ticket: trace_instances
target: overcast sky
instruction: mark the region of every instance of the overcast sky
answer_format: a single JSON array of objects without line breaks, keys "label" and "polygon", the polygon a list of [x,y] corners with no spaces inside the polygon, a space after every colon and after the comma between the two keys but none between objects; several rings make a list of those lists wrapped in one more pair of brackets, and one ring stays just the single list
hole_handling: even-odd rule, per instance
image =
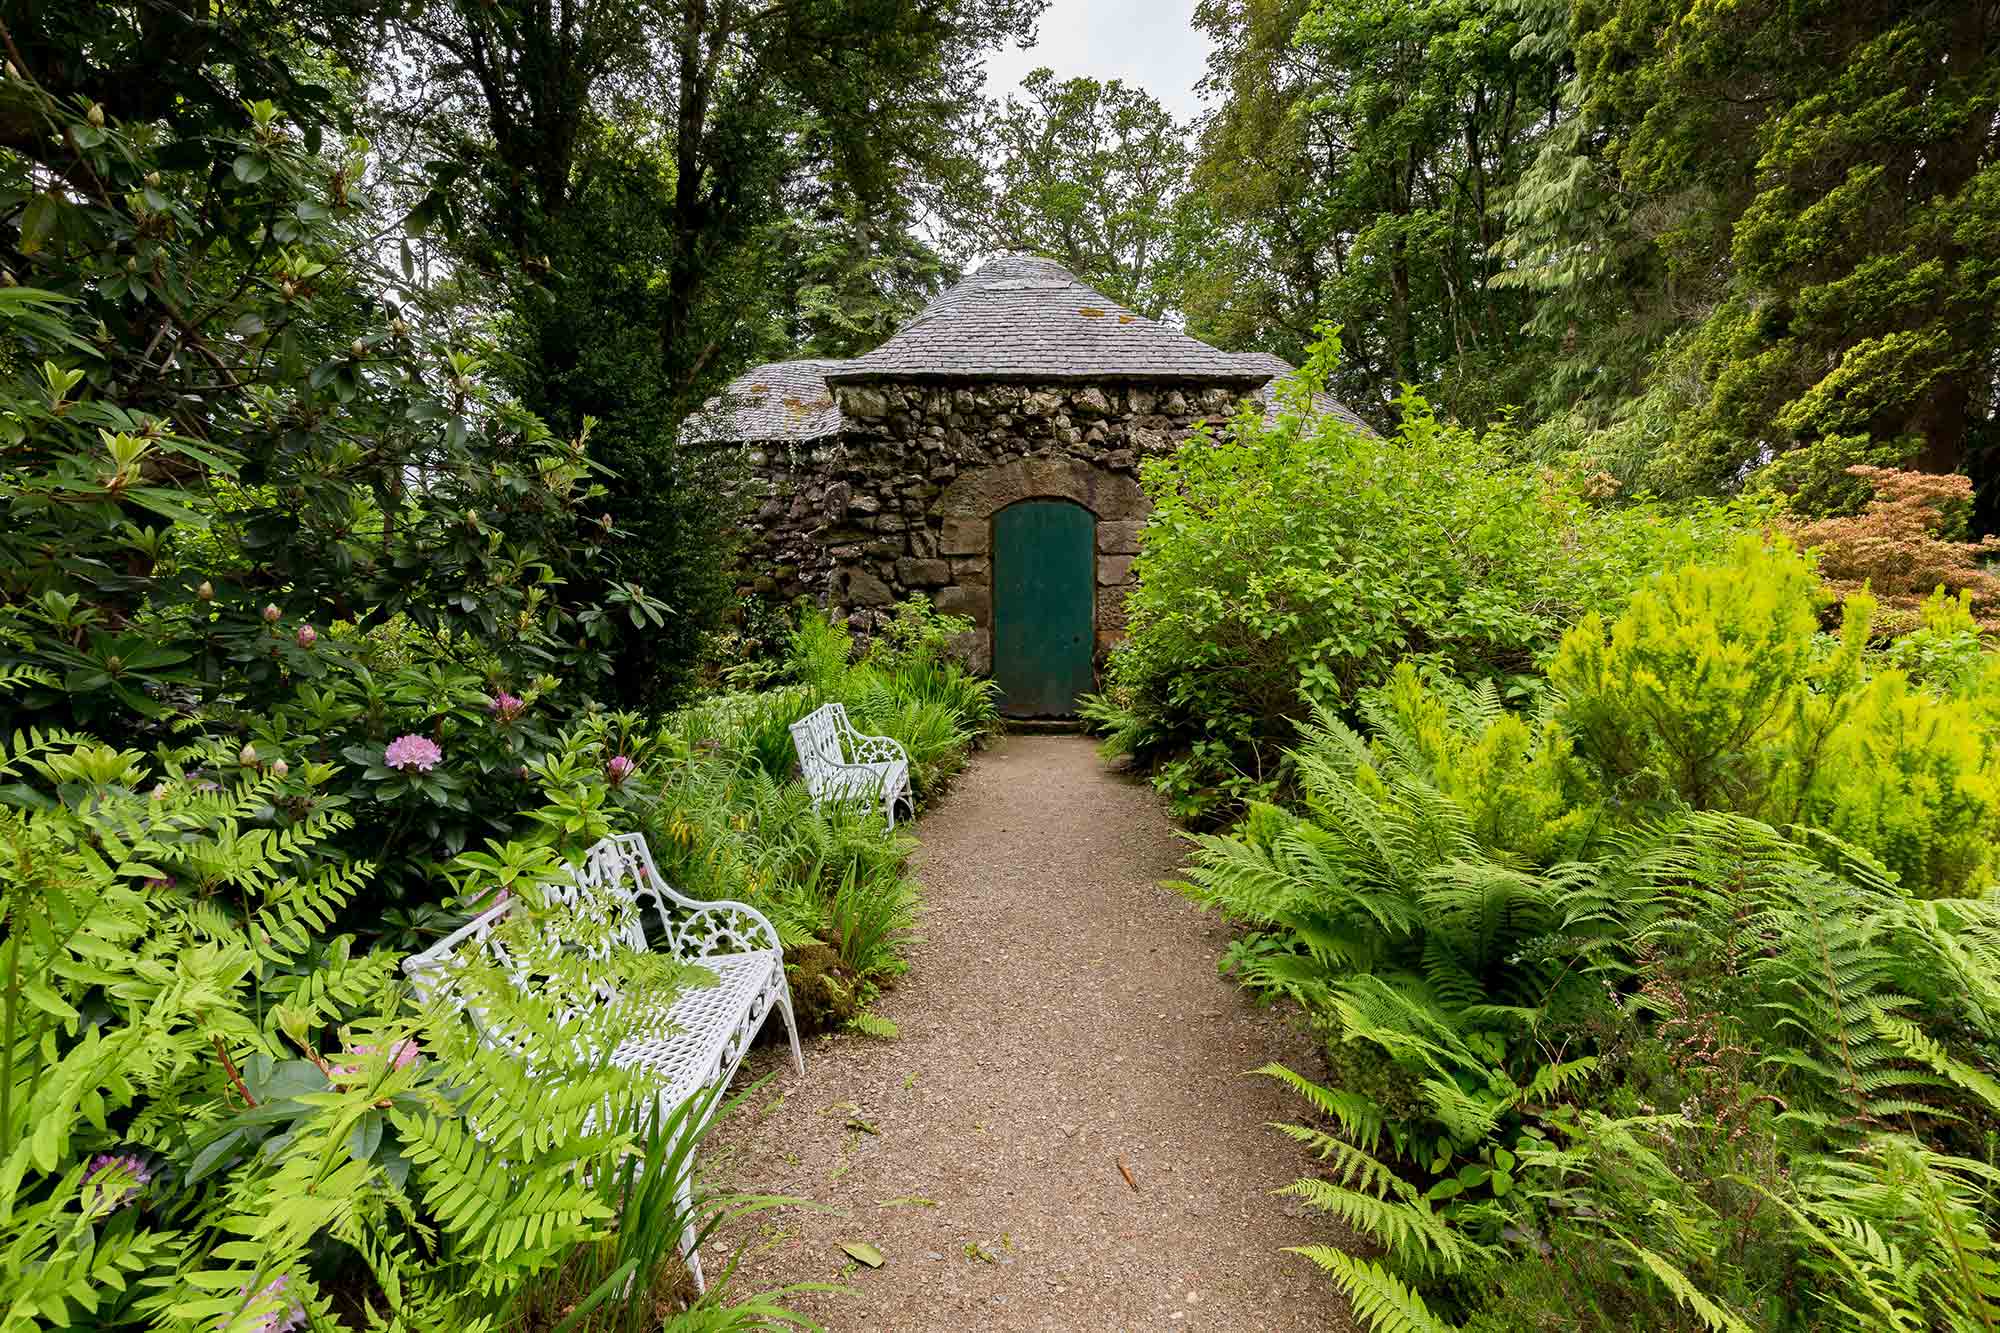
[{"label": "overcast sky", "polygon": [[997,97],[1018,89],[1021,79],[1037,66],[1048,65],[1060,78],[1087,75],[1106,80],[1116,78],[1145,88],[1182,122],[1192,119],[1201,108],[1193,87],[1205,72],[1208,39],[1190,25],[1197,0],[1053,0],[1040,21],[1038,44],[1025,52],[1009,47],[991,56],[987,69],[989,94]]}]

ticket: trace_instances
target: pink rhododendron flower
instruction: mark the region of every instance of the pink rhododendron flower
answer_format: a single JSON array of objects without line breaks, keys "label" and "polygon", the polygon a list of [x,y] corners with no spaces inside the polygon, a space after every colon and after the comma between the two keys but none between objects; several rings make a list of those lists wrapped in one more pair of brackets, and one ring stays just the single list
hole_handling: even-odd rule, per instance
[{"label": "pink rhododendron flower", "polygon": [[614,785],[621,784],[634,774],[637,768],[635,761],[625,755],[617,755],[610,760],[607,767],[610,782]]},{"label": "pink rhododendron flower", "polygon": [[503,691],[494,697],[488,708],[500,723],[505,724],[510,723],[519,717],[524,710],[525,706],[524,700]]},{"label": "pink rhododendron flower", "polygon": [[393,769],[429,771],[442,760],[442,751],[436,743],[423,736],[408,734],[398,738],[385,748],[384,763]]},{"label": "pink rhododendron flower", "polygon": [[[408,1038],[398,1044],[392,1049],[391,1068],[400,1070],[412,1064],[420,1057],[421,1049],[415,1038]],[[329,1067],[336,1073],[344,1075],[358,1074],[363,1066],[360,1059],[330,1062]],[[379,1048],[370,1044],[358,1044],[347,1049],[346,1054],[357,1057],[372,1056]]]},{"label": "pink rhododendron flower", "polygon": [[142,1159],[132,1154],[96,1155],[89,1164],[84,1180],[87,1199],[94,1193],[95,1197],[85,1208],[94,1217],[113,1212],[134,1202],[152,1179],[152,1172]]},{"label": "pink rhododendron flower", "polygon": [[311,648],[317,638],[317,632],[311,624],[301,624],[296,633],[296,640],[301,648]]}]

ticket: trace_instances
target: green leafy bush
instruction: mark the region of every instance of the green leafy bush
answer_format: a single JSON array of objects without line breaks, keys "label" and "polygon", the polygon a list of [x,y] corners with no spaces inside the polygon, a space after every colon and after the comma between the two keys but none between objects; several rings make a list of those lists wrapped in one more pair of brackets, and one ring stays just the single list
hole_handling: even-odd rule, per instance
[{"label": "green leafy bush", "polygon": [[[1198,817],[1219,804],[1274,792],[1287,775],[1284,751],[1313,707],[1345,711],[1407,656],[1517,692],[1574,619],[1588,609],[1612,606],[1651,570],[1686,558],[1735,521],[1728,511],[1703,509],[1676,520],[1646,508],[1600,509],[1563,475],[1516,464],[1505,430],[1479,433],[1439,421],[1420,397],[1408,395],[1396,434],[1383,439],[1292,410],[1270,425],[1247,413],[1222,440],[1199,438],[1143,471],[1154,509],[1143,534],[1127,642],[1112,658],[1107,694],[1087,709],[1114,749],[1161,766],[1161,781],[1184,816]],[[1323,373],[1338,344],[1321,347],[1307,376]]]},{"label": "green leafy bush", "polygon": [[[146,746],[204,736],[267,765],[320,763],[353,822],[336,837],[381,867],[357,911],[426,897],[437,867],[482,835],[512,822],[533,789],[517,774],[548,750],[549,736],[608,690],[614,626],[659,629],[665,605],[619,573],[621,535],[602,520],[605,472],[590,456],[588,421],[562,439],[494,386],[485,341],[413,275],[408,249],[381,243],[406,220],[367,141],[329,137],[315,110],[299,121],[273,101],[200,103],[225,85],[197,79],[184,113],[159,123],[124,124],[93,105],[54,98],[23,73],[4,82],[9,114],[40,128],[0,149],[0,210],[13,219],[0,294],[0,393],[0,669],[23,685],[0,709]],[[415,775],[382,765],[384,748],[408,734],[440,746],[444,759]],[[90,190],[43,189],[45,181],[94,181]]]},{"label": "green leafy bush", "polygon": [[2000,735],[1981,727],[1973,700],[1939,697],[1914,687],[1900,670],[1872,665],[1866,654],[1875,602],[1862,593],[1845,600],[1841,638],[1831,645],[1818,634],[1818,611],[1825,597],[1807,561],[1781,542],[1772,547],[1747,538],[1729,563],[1690,567],[1640,590],[1609,630],[1592,612],[1565,638],[1549,674],[1563,701],[1559,716],[1611,800],[1655,810],[1677,807],[1736,811],[1776,824],[1824,828],[1874,853],[1916,893],[1958,893],[1987,882],[2000,823]]}]

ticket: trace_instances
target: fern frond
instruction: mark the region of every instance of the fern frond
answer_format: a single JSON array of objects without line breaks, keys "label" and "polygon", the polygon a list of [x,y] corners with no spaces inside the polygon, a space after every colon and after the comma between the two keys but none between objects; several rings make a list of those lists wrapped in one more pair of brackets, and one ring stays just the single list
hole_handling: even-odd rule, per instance
[{"label": "fern frond", "polygon": [[1327,1246],[1293,1247],[1291,1252],[1303,1255],[1328,1274],[1358,1316],[1366,1320],[1373,1333],[1458,1333],[1458,1329],[1433,1315],[1418,1294],[1378,1264]]},{"label": "fern frond", "polygon": [[1712,1333],[1757,1333],[1750,1324],[1700,1291],[1684,1272],[1653,1251],[1621,1238],[1623,1243],[1680,1304],[1694,1312]]},{"label": "fern frond", "polygon": [[1343,1133],[1366,1152],[1375,1152],[1386,1125],[1386,1118],[1376,1102],[1361,1095],[1329,1088],[1308,1079],[1287,1067],[1273,1062],[1252,1072],[1278,1080],[1340,1126]]}]

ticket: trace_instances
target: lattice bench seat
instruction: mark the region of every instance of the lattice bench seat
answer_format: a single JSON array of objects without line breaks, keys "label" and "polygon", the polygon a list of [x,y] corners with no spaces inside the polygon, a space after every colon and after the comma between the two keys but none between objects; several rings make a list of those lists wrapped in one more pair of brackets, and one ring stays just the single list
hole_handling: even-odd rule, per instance
[{"label": "lattice bench seat", "polygon": [[825,803],[853,805],[868,813],[880,808],[893,830],[898,803],[914,816],[914,802],[907,751],[894,738],[857,733],[849,721],[844,705],[829,702],[790,727],[804,781],[816,807]]},{"label": "lattice bench seat", "polygon": [[[796,1072],[803,1074],[803,1061],[778,933],[757,909],[737,901],[701,902],[677,893],[659,875],[643,837],[631,834],[604,839],[592,847],[568,883],[546,886],[549,907],[542,925],[554,943],[563,943],[566,932],[600,961],[610,961],[618,950],[662,952],[713,971],[717,986],[684,988],[668,1006],[645,1007],[643,997],[600,992],[600,1002],[635,1001],[633,1012],[643,1014],[640,1029],[621,1040],[608,1059],[614,1067],[644,1070],[658,1080],[657,1104],[663,1116],[703,1088],[727,1086],[773,1008],[785,1023]],[[405,959],[402,965],[426,1003],[440,995],[451,998],[453,965],[478,953],[526,992],[533,984],[494,927],[523,905],[515,898],[483,913],[429,949]],[[691,1225],[681,1238],[681,1249],[698,1289],[706,1287]],[[489,1044],[515,1049],[504,1033],[489,1031],[476,1006],[467,1010]],[[654,940],[647,939],[642,906],[650,898],[662,933]],[[691,1173],[678,1183],[678,1198],[691,1219]]]}]

